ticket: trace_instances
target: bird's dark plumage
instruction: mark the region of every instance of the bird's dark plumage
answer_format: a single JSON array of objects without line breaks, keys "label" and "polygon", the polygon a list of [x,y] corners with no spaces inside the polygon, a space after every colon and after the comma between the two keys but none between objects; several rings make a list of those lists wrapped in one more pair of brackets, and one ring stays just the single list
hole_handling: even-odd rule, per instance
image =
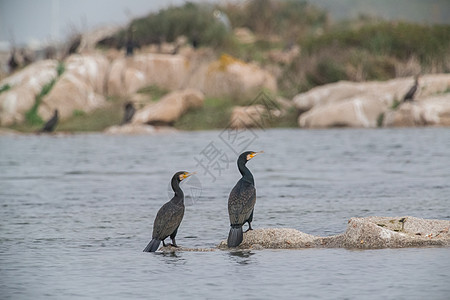
[{"label": "bird's dark plumage", "polygon": [[121,125],[127,124],[127,123],[131,122],[132,119],[136,111],[134,106],[132,102],[127,102],[124,107],[124,114],[123,119]]},{"label": "bird's dark plumage", "polygon": [[417,76],[415,76],[415,80],[414,84],[410,89],[405,95],[403,99],[404,102],[408,101],[412,101],[414,100],[414,96],[417,90],[419,84],[418,79],[419,81],[419,77]]},{"label": "bird's dark plumage", "polygon": [[233,188],[229,196],[228,204],[228,208],[230,223],[231,226],[227,242],[228,247],[236,247],[243,241],[243,232],[242,227],[247,221],[249,225],[249,230],[252,230],[251,223],[253,219],[253,212],[256,201],[256,190],[254,184],[254,179],[252,174],[246,166],[246,162],[261,152],[248,151],[241,154],[238,159],[237,164],[242,177]]},{"label": "bird's dark plumage", "polygon": [[55,128],[57,124],[59,119],[58,115],[58,111],[59,110],[55,109],[52,118],[49,119],[46,123],[41,130],[41,132],[50,132],[54,131]]},{"label": "bird's dark plumage", "polygon": [[164,247],[165,245],[164,240],[169,236],[172,240],[172,245],[176,247],[175,237],[184,215],[185,208],[184,203],[184,194],[179,185],[181,181],[195,173],[190,173],[182,171],[177,173],[172,177],[171,184],[172,188],[175,194],[171,200],[163,205],[159,210],[154,221],[152,239],[143,251],[146,252],[155,252],[158,248],[162,240]]}]

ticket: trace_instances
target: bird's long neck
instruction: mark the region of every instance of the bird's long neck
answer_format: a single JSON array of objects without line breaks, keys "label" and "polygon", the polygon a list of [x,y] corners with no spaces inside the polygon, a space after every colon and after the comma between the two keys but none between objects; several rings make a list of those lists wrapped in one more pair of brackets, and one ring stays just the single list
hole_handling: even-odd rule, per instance
[{"label": "bird's long neck", "polygon": [[179,182],[175,176],[173,179],[172,177],[171,185],[173,190],[175,194],[172,200],[177,204],[182,204],[184,201],[184,194],[180,187]]},{"label": "bird's long neck", "polygon": [[242,180],[249,183],[254,184],[254,179],[252,174],[248,168],[246,166],[246,161],[244,161],[238,160],[238,168],[240,172],[242,175]]}]

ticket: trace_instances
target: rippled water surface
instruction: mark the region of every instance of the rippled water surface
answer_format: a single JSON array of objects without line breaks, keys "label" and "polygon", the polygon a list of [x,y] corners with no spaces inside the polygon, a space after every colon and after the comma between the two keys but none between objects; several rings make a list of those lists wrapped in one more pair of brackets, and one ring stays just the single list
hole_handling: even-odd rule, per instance
[{"label": "rippled water surface", "polygon": [[235,163],[236,153],[242,148],[266,151],[247,164],[255,176],[257,194],[253,227],[291,227],[311,234],[325,236],[344,232],[350,216],[410,216],[450,220],[450,129],[400,129],[396,130],[282,130],[248,131],[243,139],[220,131],[180,133],[156,136],[108,136],[97,134],[62,136],[28,136],[0,137],[0,299],[150,299],[163,298],[218,299],[285,299],[289,297],[312,299],[448,299],[450,292],[450,248],[419,248],[354,251],[342,249],[268,250],[245,252],[216,251],[212,252],[182,252],[174,254],[153,254],[141,252],[150,239],[153,220],[159,207],[169,199],[169,179],[178,170],[198,171],[198,175],[184,184],[187,208],[177,238],[178,244],[187,247],[214,247],[228,234],[227,197],[239,176]]}]

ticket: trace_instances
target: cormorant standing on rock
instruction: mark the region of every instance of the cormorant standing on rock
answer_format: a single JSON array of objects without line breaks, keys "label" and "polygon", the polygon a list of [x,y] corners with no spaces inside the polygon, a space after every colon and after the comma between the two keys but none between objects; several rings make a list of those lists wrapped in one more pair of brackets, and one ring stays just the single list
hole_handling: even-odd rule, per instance
[{"label": "cormorant standing on rock", "polygon": [[415,78],[415,80],[414,84],[410,89],[405,95],[403,99],[404,102],[409,101],[413,101],[414,99],[414,95],[416,92],[418,87],[419,81],[419,76],[417,75],[413,78]]},{"label": "cormorant standing on rock", "polygon": [[48,120],[41,130],[41,132],[53,132],[59,120],[58,114],[58,110],[56,109],[55,108],[53,116]]},{"label": "cormorant standing on rock", "polygon": [[243,241],[243,231],[242,227],[247,221],[249,226],[248,230],[252,230],[251,224],[253,217],[254,206],[256,202],[256,190],[254,184],[254,179],[252,174],[246,166],[246,163],[255,156],[264,152],[262,151],[258,152],[248,151],[240,155],[237,161],[238,168],[242,176],[242,177],[233,188],[229,196],[228,205],[228,209],[231,227],[229,233],[227,243],[228,247],[236,247]]},{"label": "cormorant standing on rock", "polygon": [[135,30],[134,26],[130,26],[129,30],[128,30],[126,43],[125,48],[126,46],[126,56],[133,56],[136,45],[133,38],[133,33]]},{"label": "cormorant standing on rock", "polygon": [[127,102],[124,107],[124,114],[123,119],[121,125],[123,125],[129,123],[132,119],[135,113],[135,108],[132,102]]},{"label": "cormorant standing on rock", "polygon": [[196,173],[190,173],[183,171],[179,171],[172,177],[171,184],[172,188],[175,193],[172,199],[160,208],[156,216],[153,227],[152,239],[143,251],[146,252],[154,252],[158,249],[162,240],[164,248],[166,245],[164,241],[169,235],[172,240],[172,246],[178,247],[175,241],[176,234],[184,215],[185,208],[184,203],[184,194],[179,185],[181,181]]},{"label": "cormorant standing on rock", "polygon": [[14,48],[11,52],[10,57],[8,61],[9,71],[11,73],[17,69],[19,65],[18,60],[17,62],[16,52]]}]

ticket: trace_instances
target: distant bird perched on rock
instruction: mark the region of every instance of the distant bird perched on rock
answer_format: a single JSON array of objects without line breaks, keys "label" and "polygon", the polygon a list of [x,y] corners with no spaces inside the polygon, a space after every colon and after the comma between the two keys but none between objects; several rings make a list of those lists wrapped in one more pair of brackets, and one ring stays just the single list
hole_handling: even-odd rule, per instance
[{"label": "distant bird perched on rock", "polygon": [[134,115],[136,110],[132,102],[127,102],[124,107],[124,114],[123,119],[121,125],[127,124],[127,123],[131,122],[132,119]]},{"label": "distant bird perched on rock", "polygon": [[171,200],[163,205],[159,210],[154,221],[153,228],[152,239],[143,251],[146,252],[154,252],[158,249],[162,240],[164,248],[166,245],[164,241],[169,235],[172,240],[172,246],[178,247],[175,241],[175,237],[184,215],[185,208],[184,203],[184,194],[180,187],[180,182],[195,173],[190,173],[183,171],[179,171],[172,177],[171,184],[172,188],[175,194]]},{"label": "distant bird perched on rock", "polygon": [[414,100],[414,96],[417,90],[419,82],[419,77],[417,74],[414,78],[415,80],[414,84],[410,89],[405,95],[403,99],[404,102],[408,101],[412,101]]},{"label": "distant bird perched on rock", "polygon": [[59,120],[58,114],[58,110],[56,109],[55,108],[53,116],[47,121],[41,130],[41,132],[53,132],[55,128],[56,127]]},{"label": "distant bird perched on rock", "polygon": [[251,223],[253,219],[253,213],[256,200],[256,190],[254,184],[254,179],[252,174],[246,166],[246,163],[255,156],[264,152],[262,151],[258,152],[248,151],[240,155],[237,161],[238,169],[242,176],[242,177],[233,188],[229,196],[228,205],[228,209],[231,229],[230,229],[227,241],[228,247],[236,247],[243,241],[243,231],[242,226],[247,222],[249,226],[248,230],[252,230]]},{"label": "distant bird perched on rock", "polygon": [[134,26],[130,26],[129,30],[128,28],[127,38],[125,46],[126,50],[126,56],[133,56],[136,45],[134,41],[133,34],[134,30],[135,32],[136,30]]}]

